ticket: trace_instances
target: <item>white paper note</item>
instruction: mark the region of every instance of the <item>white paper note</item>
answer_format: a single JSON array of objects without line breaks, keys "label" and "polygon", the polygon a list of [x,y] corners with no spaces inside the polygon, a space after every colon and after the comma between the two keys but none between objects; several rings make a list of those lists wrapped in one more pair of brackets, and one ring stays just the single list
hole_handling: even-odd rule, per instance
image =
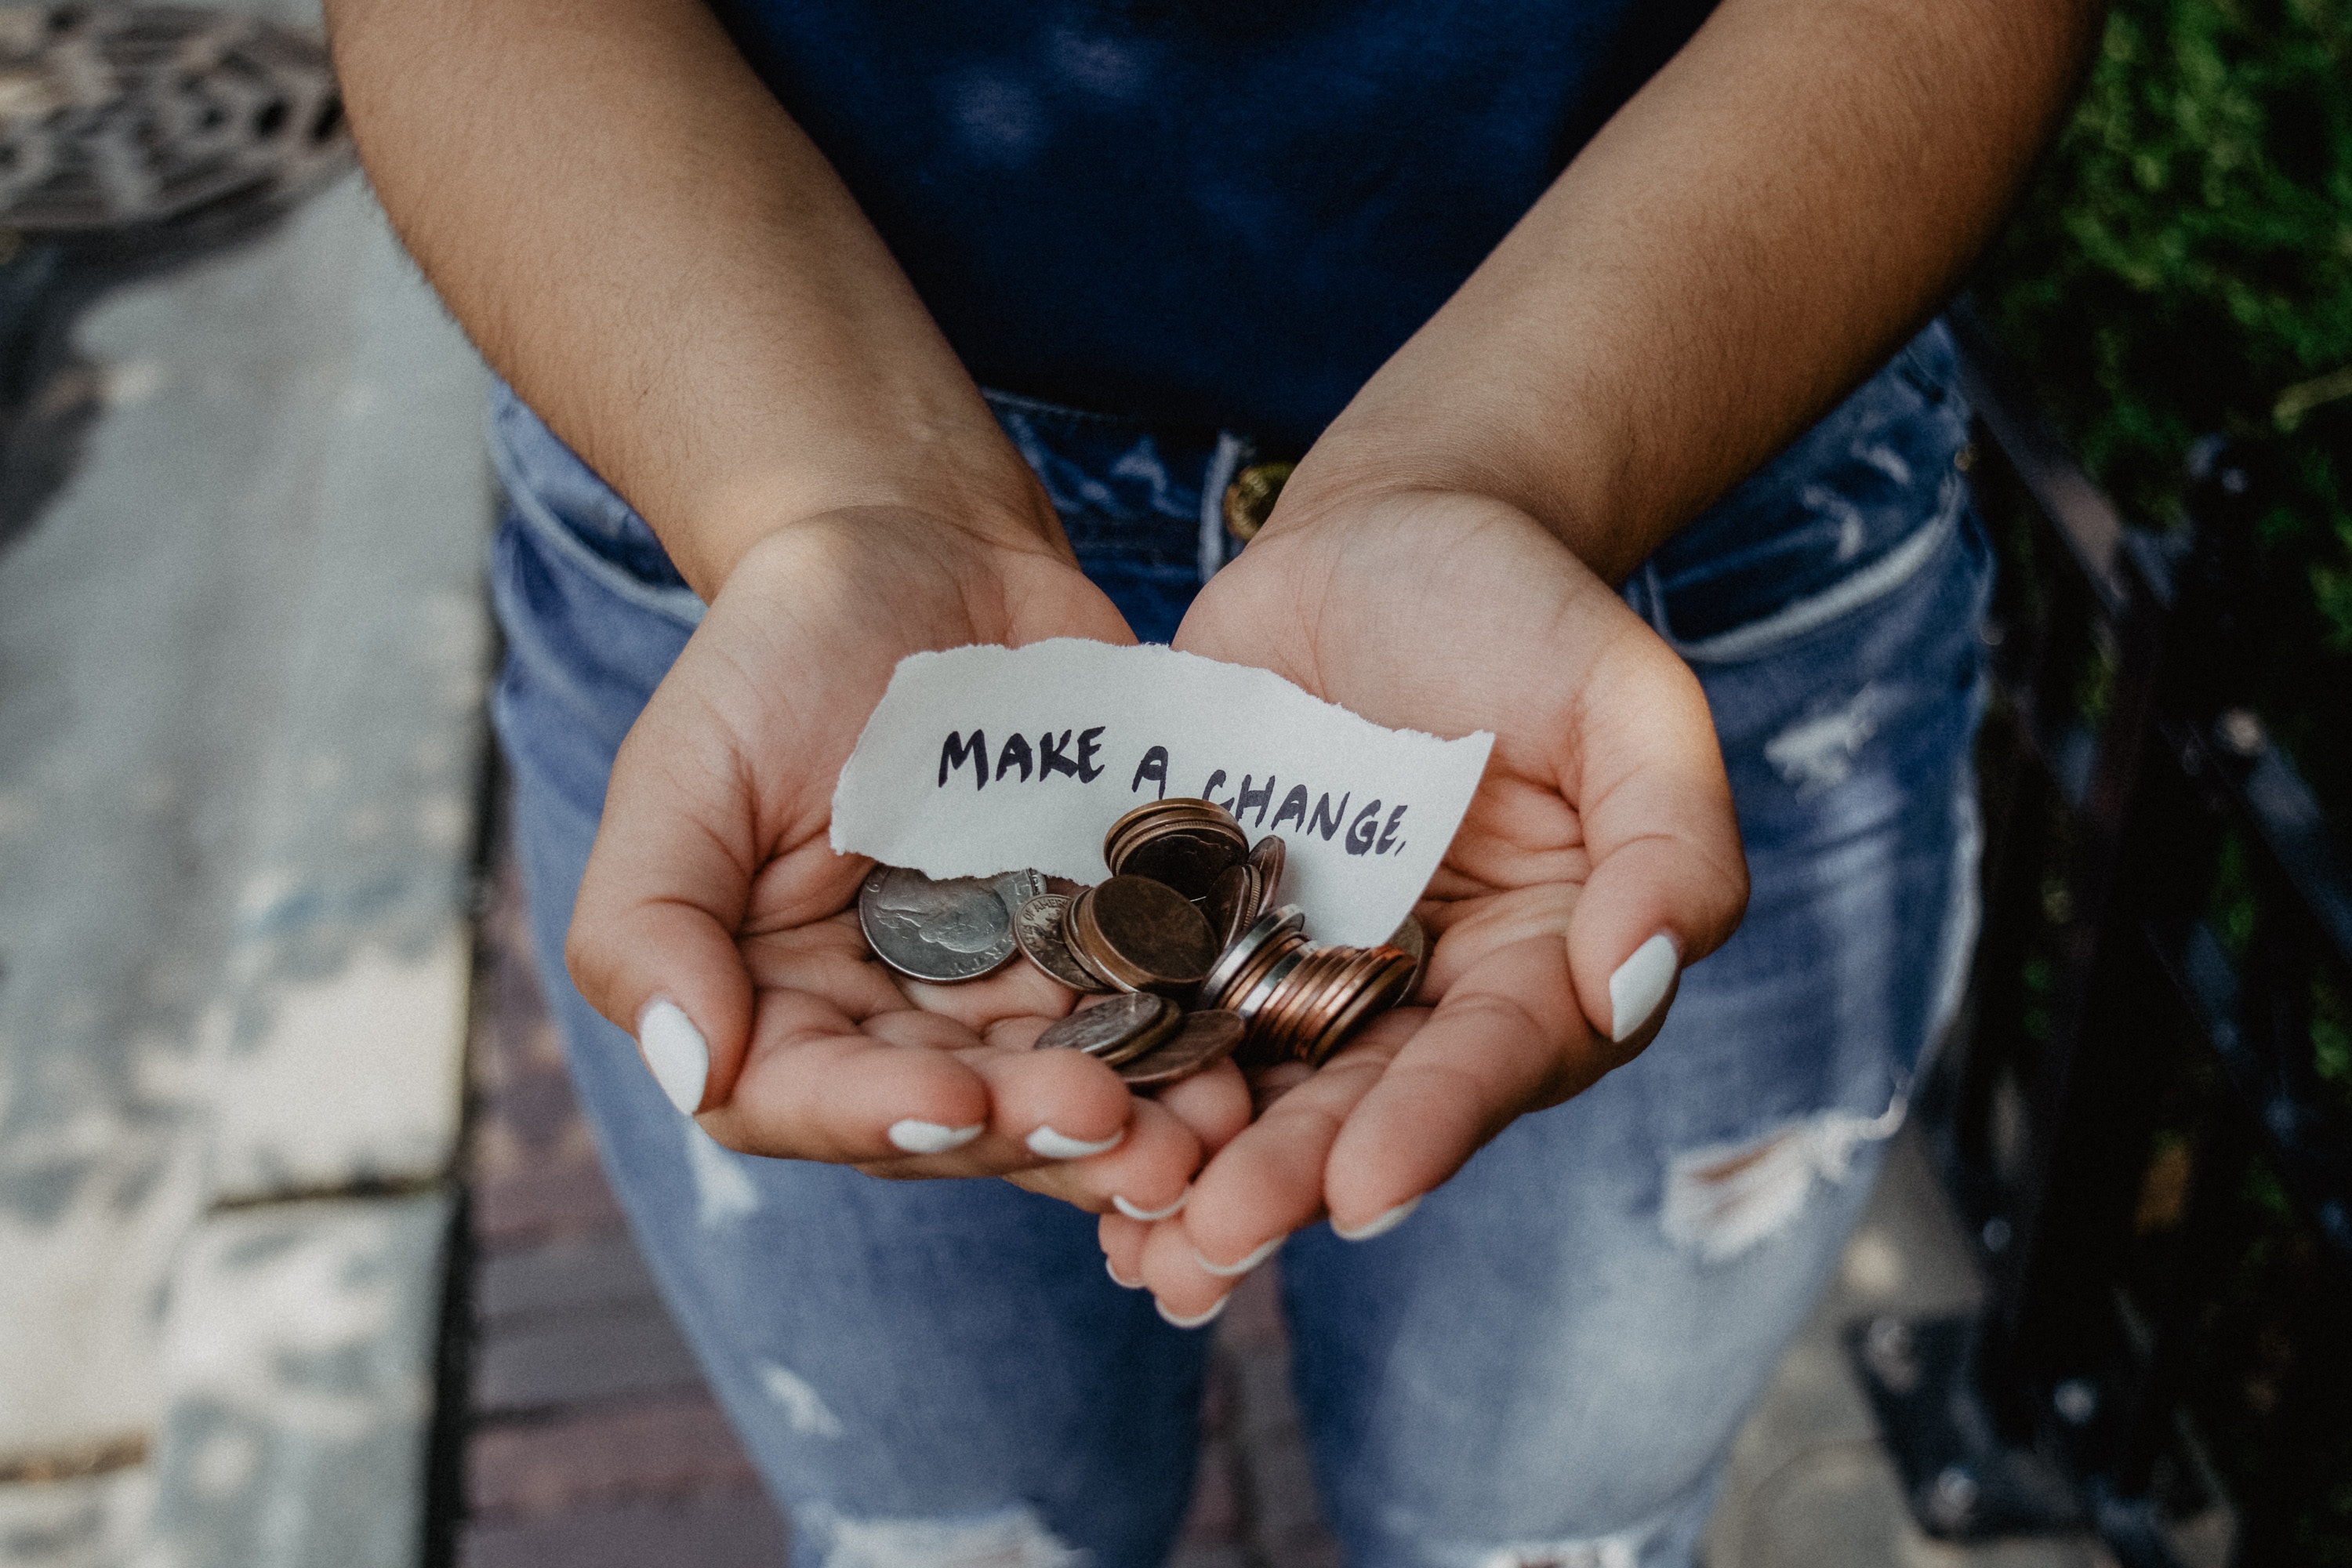
[{"label": "white paper note", "polygon": [[1279,832],[1288,851],[1281,901],[1302,905],[1316,939],[1364,946],[1386,939],[1412,909],[1443,857],[1478,784],[1494,738],[1484,731],[1455,740],[1385,728],[1315,697],[1271,672],[1152,646],[1122,647],[1065,637],[1014,649],[977,646],[904,658],[838,779],[833,805],[832,847],[940,876],[989,875],[1026,868],[1090,884],[1106,877],[1101,846],[1108,826],[1134,806],[1160,797],[1206,796],[1234,812],[1252,837]]}]

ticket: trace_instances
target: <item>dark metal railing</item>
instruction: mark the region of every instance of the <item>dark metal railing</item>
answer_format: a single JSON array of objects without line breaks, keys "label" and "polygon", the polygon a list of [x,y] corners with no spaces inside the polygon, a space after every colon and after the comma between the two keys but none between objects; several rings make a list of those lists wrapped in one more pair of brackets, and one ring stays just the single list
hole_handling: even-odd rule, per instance
[{"label": "dark metal railing", "polygon": [[2352,1562],[2352,875],[2309,790],[2249,707],[2263,608],[2252,571],[2258,482],[2244,452],[2216,441],[2198,448],[2183,525],[2163,535],[2127,525],[2034,414],[2020,383],[1966,307],[1954,315],[1979,426],[1974,479],[2004,572],[1990,627],[1996,696],[1979,755],[1988,823],[1984,926],[1968,1007],[1921,1095],[1922,1126],[1956,1204],[1977,1236],[1989,1298],[1976,1319],[1857,1324],[1848,1340],[1923,1528],[1949,1539],[2089,1527],[2128,1568],[2226,1562],[2249,1567]]}]

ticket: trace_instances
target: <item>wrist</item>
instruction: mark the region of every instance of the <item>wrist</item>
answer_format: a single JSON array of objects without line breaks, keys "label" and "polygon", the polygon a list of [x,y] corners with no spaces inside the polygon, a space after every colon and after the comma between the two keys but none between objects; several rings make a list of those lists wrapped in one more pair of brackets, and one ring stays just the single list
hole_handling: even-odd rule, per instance
[{"label": "wrist", "polygon": [[907,548],[922,548],[928,540],[954,551],[972,547],[1070,555],[1056,516],[1026,466],[992,484],[919,485],[879,479],[866,483],[812,483],[791,478],[747,479],[711,493],[684,521],[656,530],[683,576],[707,602],[715,596],[755,552],[782,536],[840,529],[893,535]]},{"label": "wrist", "polygon": [[1656,495],[1627,482],[1629,466],[1621,444],[1564,418],[1552,421],[1539,447],[1514,435],[1498,420],[1440,416],[1420,403],[1409,407],[1381,396],[1372,385],[1327,429],[1294,472],[1266,525],[1269,533],[1391,508],[1394,503],[1442,501],[1445,512],[1501,506],[1538,525],[1612,585],[1621,583],[1673,530],[1675,523],[1658,512]]}]

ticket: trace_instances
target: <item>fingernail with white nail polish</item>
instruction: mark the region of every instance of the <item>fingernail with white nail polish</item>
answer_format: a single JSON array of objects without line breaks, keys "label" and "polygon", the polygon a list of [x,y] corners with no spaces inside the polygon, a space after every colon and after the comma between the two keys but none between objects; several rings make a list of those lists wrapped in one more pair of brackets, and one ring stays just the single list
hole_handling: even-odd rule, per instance
[{"label": "fingernail with white nail polish", "polygon": [[1229,1265],[1218,1265],[1195,1253],[1196,1258],[1203,1268],[1214,1275],[1230,1278],[1248,1273],[1270,1258],[1285,1238],[1276,1236],[1236,1262]]},{"label": "fingernail with white nail polish", "polygon": [[1115,1194],[1111,1200],[1118,1212],[1133,1220],[1153,1222],[1171,1217],[1184,1208],[1192,1194],[1192,1187],[1188,1185],[1171,1204],[1156,1210],[1143,1209],[1122,1196]]},{"label": "fingernail with white nail polish", "polygon": [[640,1014],[637,1035],[639,1047],[660,1089],[681,1113],[691,1117],[700,1108],[710,1064],[706,1040],[685,1013],[674,1003],[665,998],[653,1001]]},{"label": "fingernail with white nail polish", "polygon": [[1106,1258],[1105,1262],[1106,1269],[1112,1280],[1122,1288],[1132,1290],[1144,1288],[1141,1280],[1129,1280],[1118,1275],[1110,1259]]},{"label": "fingernail with white nail polish", "polygon": [[979,1137],[984,1128],[984,1123],[957,1128],[914,1119],[906,1119],[894,1123],[887,1129],[887,1137],[895,1146],[908,1152],[919,1154],[937,1154],[959,1149]]},{"label": "fingernail with white nail polish", "polygon": [[1032,1152],[1044,1158],[1056,1160],[1071,1160],[1104,1152],[1117,1146],[1124,1137],[1125,1128],[1118,1129],[1108,1138],[1096,1142],[1082,1141],[1059,1132],[1050,1126],[1041,1126],[1027,1136],[1025,1142]]},{"label": "fingernail with white nail polish", "polygon": [[1416,1196],[1380,1215],[1363,1226],[1351,1229],[1333,1224],[1333,1231],[1342,1239],[1353,1242],[1365,1241],[1385,1234],[1401,1224],[1413,1213],[1422,1200],[1420,1196]]},{"label": "fingernail with white nail polish", "polygon": [[1675,980],[1679,968],[1679,954],[1672,936],[1663,931],[1647,940],[1616,969],[1609,980],[1612,1016],[1611,1033],[1613,1041],[1623,1041],[1647,1023]]},{"label": "fingernail with white nail polish", "polygon": [[1180,1329],[1190,1329],[1201,1327],[1213,1321],[1222,1313],[1230,1299],[1229,1295],[1221,1298],[1212,1306],[1199,1314],[1190,1317],[1181,1317],[1170,1311],[1164,1303],[1155,1300],[1156,1309],[1164,1321]]}]

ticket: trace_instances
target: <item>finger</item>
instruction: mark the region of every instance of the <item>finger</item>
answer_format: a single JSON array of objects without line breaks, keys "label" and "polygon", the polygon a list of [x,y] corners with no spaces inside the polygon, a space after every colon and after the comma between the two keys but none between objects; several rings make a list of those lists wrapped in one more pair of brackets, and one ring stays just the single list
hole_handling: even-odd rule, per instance
[{"label": "finger", "polygon": [[1590,1085],[1615,1063],[1611,1049],[1586,1024],[1569,981],[1567,951],[1557,937],[1535,934],[1489,952],[1463,973],[1352,1110],[1331,1146],[1324,1192],[1337,1229],[1361,1237],[1451,1176],[1479,1147],[1521,1112],[1557,1102]]},{"label": "finger", "polygon": [[1143,1289],[1140,1271],[1142,1253],[1152,1226],[1113,1211],[1103,1214],[1098,1220],[1098,1240],[1105,1256],[1107,1270],[1114,1281],[1128,1289]]},{"label": "finger", "polygon": [[1049,1023],[1068,1014],[1079,996],[1018,955],[997,971],[977,981],[943,985],[908,979],[899,982],[904,994],[918,1006],[958,1020],[992,1041],[992,1028],[1006,1020],[1034,1018]]},{"label": "finger", "polygon": [[[990,1130],[993,1101],[988,1079],[974,1066],[990,1055],[964,1026],[905,1006],[855,1019],[831,999],[810,991],[777,988],[761,992],[751,1046],[730,1097],[698,1118],[707,1131],[724,1146],[756,1154],[860,1163],[954,1155],[941,1165],[890,1173],[996,1173],[973,1150]],[[1003,1169],[1019,1162],[1000,1153]]]},{"label": "finger", "polygon": [[1204,1268],[1180,1224],[1170,1220],[1149,1227],[1135,1274],[1152,1293],[1162,1318],[1181,1328],[1202,1328],[1218,1317],[1239,1281],[1239,1275],[1220,1275]]},{"label": "finger", "polygon": [[1228,1060],[1155,1091],[1154,1099],[1191,1129],[1207,1154],[1215,1152],[1250,1124],[1254,1111],[1249,1086],[1237,1066]]},{"label": "finger", "polygon": [[1186,1240],[1203,1270],[1220,1277],[1245,1271],[1263,1259],[1270,1245],[1319,1217],[1325,1210],[1326,1169],[1331,1149],[1352,1109],[1372,1088],[1389,1062],[1425,1014],[1416,1009],[1389,1015],[1372,1025],[1356,1043],[1272,1101],[1259,1119],[1216,1152],[1194,1181],[1194,1195],[1181,1219]]},{"label": "finger", "polygon": [[600,1013],[632,1034],[666,1095],[686,1114],[726,1100],[743,1059],[752,1016],[752,987],[733,938],[747,900],[755,858],[740,827],[752,817],[738,773],[717,754],[713,737],[674,734],[651,709],[622,746],[608,788],[604,813],[578,895],[566,943],[566,965],[582,994]]},{"label": "finger", "polygon": [[1204,1156],[1199,1141],[1183,1122],[1160,1105],[1139,1100],[1134,1102],[1125,1135],[1113,1150],[1092,1157],[1040,1163],[1010,1177],[1017,1184],[1094,1213],[1118,1213],[1143,1223],[1170,1218],[1181,1210],[1191,1194],[1191,1183]]},{"label": "finger", "polygon": [[1720,946],[1744,912],[1748,883],[1732,799],[1703,693],[1688,668],[1644,632],[1622,638],[1587,688],[1578,716],[1579,805],[1592,866],[1567,928],[1567,949],[1576,995],[1591,1026],[1630,1058],[1637,1032],[1654,1034],[1682,967]]},{"label": "finger", "polygon": [[[1139,1102],[1112,1070],[1084,1052],[1064,1049],[991,1050],[971,1054],[970,1058],[987,1088],[992,1108],[988,1139],[1004,1172],[1047,1163],[1091,1160],[1118,1147],[1127,1137]],[[1188,1131],[1182,1135],[1189,1146],[1196,1143]]]}]

